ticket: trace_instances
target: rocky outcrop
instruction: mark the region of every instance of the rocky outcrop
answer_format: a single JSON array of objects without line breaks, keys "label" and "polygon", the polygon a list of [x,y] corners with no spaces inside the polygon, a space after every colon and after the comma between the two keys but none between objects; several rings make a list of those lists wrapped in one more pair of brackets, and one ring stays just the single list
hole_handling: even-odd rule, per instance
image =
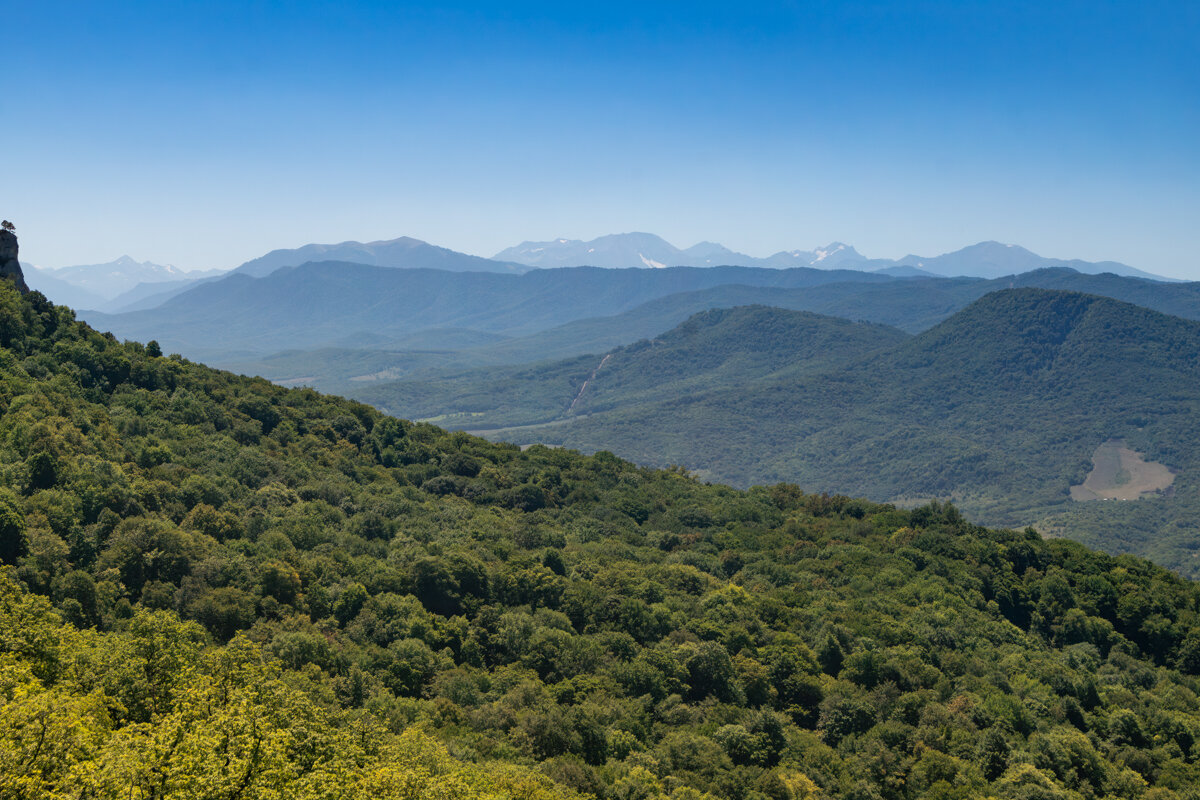
[{"label": "rocky outcrop", "polygon": [[16,235],[12,232],[7,230],[0,230],[0,277],[12,280],[20,291],[25,292],[29,291],[24,279],[22,270],[18,260],[18,244]]}]

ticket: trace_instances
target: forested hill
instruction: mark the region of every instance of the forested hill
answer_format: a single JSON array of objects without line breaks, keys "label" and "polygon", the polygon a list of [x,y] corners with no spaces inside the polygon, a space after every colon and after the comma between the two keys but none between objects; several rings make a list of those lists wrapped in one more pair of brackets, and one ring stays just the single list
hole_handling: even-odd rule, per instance
[{"label": "forested hill", "polygon": [[640,469],[610,455],[505,446],[383,416],[359,404],[222,373],[93,332],[41,298],[0,286],[0,541],[0,779],[0,797],[481,798],[768,798],[1195,798],[1200,779],[1200,594],[1196,586],[1142,560],[1098,554],[1073,543],[971,526],[950,506],[931,505],[910,511],[778,485],[744,492],[700,483],[681,472]]},{"label": "forested hill", "polygon": [[[906,503],[952,498],[976,521],[1020,527],[1032,523],[1114,552],[1137,552],[1192,576],[1198,575],[1193,519],[1200,510],[1200,464],[1195,455],[1200,437],[1200,324],[1099,296],[1035,289],[1012,289],[991,293],[939,325],[912,338],[888,329],[775,309],[754,311],[755,337],[729,323],[740,311],[702,314],[667,335],[586,359],[380,384],[361,393],[363,398],[398,415],[428,417],[499,438],[615,452],[645,465],[685,465],[708,478],[743,485],[789,480],[809,488]],[[1167,492],[1129,502],[1073,502],[1070,489],[1085,482],[1098,448],[1110,441],[1122,443],[1175,476]],[[796,343],[842,340],[842,347],[816,347],[816,358]],[[805,320],[823,320],[824,337],[805,325],[788,327]],[[729,360],[716,369],[705,367],[706,359]]]},{"label": "forested hill", "polygon": [[[432,418],[449,427],[490,429],[505,426],[525,426],[564,421],[585,415],[650,403],[692,398],[784,374],[796,379],[801,373],[828,370],[890,348],[908,338],[903,332],[889,327],[764,306],[747,306],[700,312],[665,334],[605,353],[527,365],[453,371],[361,389],[359,398],[381,409],[413,418]],[[727,446],[712,451],[715,462],[731,449]]]},{"label": "forested hill", "polygon": [[[938,326],[891,349],[817,376],[726,388],[697,397],[629,407],[530,434],[546,441],[586,448],[608,448],[645,463],[679,463],[707,470],[715,478],[746,483],[787,479],[815,489],[866,495],[876,499],[952,497],[974,518],[1001,524],[1035,523],[1114,552],[1138,552],[1195,576],[1193,519],[1200,510],[1200,468],[1194,444],[1200,440],[1200,324],[1100,297],[1030,289],[994,292]],[[1087,477],[1097,448],[1114,439],[1175,472],[1170,494],[1127,502],[1077,503],[1068,492]],[[736,436],[739,448],[718,448]]]}]

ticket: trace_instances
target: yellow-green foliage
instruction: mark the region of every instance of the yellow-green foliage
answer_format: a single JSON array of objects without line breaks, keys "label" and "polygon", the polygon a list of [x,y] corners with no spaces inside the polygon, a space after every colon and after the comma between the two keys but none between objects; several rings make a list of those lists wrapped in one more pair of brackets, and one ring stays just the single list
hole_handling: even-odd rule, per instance
[{"label": "yellow-green foliage", "polygon": [[[118,632],[80,631],[62,623],[43,598],[21,593],[7,572],[0,573],[0,762],[0,798],[245,798],[249,800],[317,798],[436,800],[444,798],[501,798],[545,800],[575,796],[544,777],[516,766],[466,764],[450,757],[443,745],[415,727],[393,735],[366,713],[347,713],[321,705],[310,693],[288,685],[254,645],[241,636],[224,646],[206,645],[201,630],[167,612],[138,611]],[[146,721],[131,722],[132,706],[152,708]]]}]

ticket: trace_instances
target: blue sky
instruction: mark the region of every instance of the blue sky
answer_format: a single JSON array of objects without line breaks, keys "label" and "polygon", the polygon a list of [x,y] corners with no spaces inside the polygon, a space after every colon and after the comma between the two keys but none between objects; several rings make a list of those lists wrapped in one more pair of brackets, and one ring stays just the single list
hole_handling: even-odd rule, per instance
[{"label": "blue sky", "polygon": [[681,247],[709,239],[755,255],[845,240],[869,256],[933,255],[986,239],[1017,243],[1048,256],[1119,260],[1161,274],[1200,280],[1200,4],[1190,2],[742,2],[425,4],[346,2],[0,2],[5,36],[0,214],[18,224],[24,258],[49,267],[109,260],[121,254],[193,268],[230,267],[268,250],[316,241],[367,240],[407,235],[484,256],[525,239],[584,238],[636,229],[658,233]]}]

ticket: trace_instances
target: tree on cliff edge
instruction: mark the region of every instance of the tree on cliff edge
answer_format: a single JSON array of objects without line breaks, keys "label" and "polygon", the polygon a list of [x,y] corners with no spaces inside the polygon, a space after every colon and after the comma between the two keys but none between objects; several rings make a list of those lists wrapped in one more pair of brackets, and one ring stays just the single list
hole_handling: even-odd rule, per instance
[{"label": "tree on cliff edge", "polygon": [[15,233],[16,228],[14,224],[7,220],[2,220],[4,221],[0,221],[0,228],[6,231]]}]

